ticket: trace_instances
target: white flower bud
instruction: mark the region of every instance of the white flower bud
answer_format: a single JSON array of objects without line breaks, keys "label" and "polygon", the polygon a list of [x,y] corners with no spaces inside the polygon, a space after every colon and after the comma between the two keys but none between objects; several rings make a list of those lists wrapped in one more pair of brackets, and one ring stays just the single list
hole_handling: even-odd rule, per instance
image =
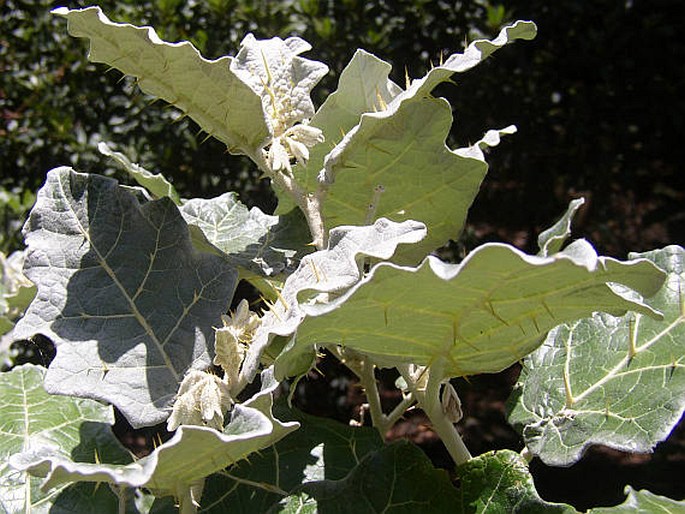
[{"label": "white flower bud", "polygon": [[219,430],[223,429],[224,414],[233,404],[227,384],[215,375],[202,371],[190,370],[183,379],[170,417],[167,422],[167,430],[172,431],[182,425],[192,425],[207,426]]}]

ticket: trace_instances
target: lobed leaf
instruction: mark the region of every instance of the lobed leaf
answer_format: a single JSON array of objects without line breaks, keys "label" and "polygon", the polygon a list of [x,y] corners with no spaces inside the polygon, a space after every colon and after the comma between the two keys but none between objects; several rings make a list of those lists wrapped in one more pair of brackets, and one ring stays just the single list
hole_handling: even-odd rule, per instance
[{"label": "lobed leaf", "polygon": [[310,118],[314,113],[314,106],[310,97],[311,90],[328,71],[328,66],[323,63],[303,58],[298,55],[311,49],[311,45],[299,37],[290,37],[284,40],[276,37],[266,40],[257,40],[252,34],[248,34],[241,43],[241,47],[235,58],[230,63],[230,70],[261,97],[264,112],[272,134],[277,138],[289,127],[302,120]]},{"label": "lobed leaf", "polygon": [[190,42],[170,43],[162,41],[153,28],[114,23],[107,18],[99,7],[71,10],[61,7],[52,12],[68,19],[68,31],[72,36],[88,38],[90,42],[89,59],[93,62],[105,63],[136,79],[143,92],[162,99],[174,105],[195,121],[205,132],[226,144],[230,152],[245,154],[254,158],[255,152],[265,144],[270,134],[269,125],[262,107],[262,98],[232,71],[233,57],[222,57],[216,60],[205,60]]},{"label": "lobed leaf", "polygon": [[188,224],[200,228],[208,242],[223,252],[225,258],[233,265],[241,269],[243,276],[249,278],[253,275],[260,277],[275,275],[290,271],[295,267],[303,255],[310,252],[308,228],[303,216],[298,209],[280,216],[267,215],[255,207],[249,210],[239,201],[235,193],[226,193],[218,197],[210,199],[193,199],[186,201],[180,209],[181,213]]},{"label": "lobed leaf", "polygon": [[15,338],[26,338],[41,333],[52,339],[57,348],[57,354],[46,375],[45,386],[49,392],[103,400],[115,404],[134,426],[153,425],[166,419],[180,380],[189,368],[203,369],[210,365],[214,338],[214,328],[229,305],[237,280],[237,273],[222,258],[197,252],[191,244],[187,226],[171,200],[166,198],[141,204],[115,181],[101,176],[76,173],[68,168],[57,168],[49,173],[24,229],[28,251],[24,272],[38,287],[37,296],[15,328]]},{"label": "lobed leaf", "polygon": [[601,444],[625,451],[648,452],[660,441],[666,438],[682,416],[685,409],[685,315],[683,309],[685,290],[685,250],[677,246],[670,246],[663,249],[634,255],[635,259],[651,261],[666,271],[668,277],[658,292],[644,303],[663,314],[663,320],[646,317],[643,312],[632,312],[619,317],[597,312],[591,317],[560,326],[551,331],[542,346],[526,359],[509,418],[511,423],[522,427],[523,436],[530,451],[549,465],[568,466],[579,460],[586,448],[593,444]]},{"label": "lobed leaf", "polygon": [[362,280],[343,294],[325,304],[302,305],[303,317],[290,353],[304,351],[314,344],[338,344],[372,356],[376,362],[390,365],[400,362],[428,365],[439,363],[450,377],[500,371],[521,359],[540,345],[547,331],[566,320],[583,318],[596,309],[620,315],[631,309],[648,315],[659,316],[653,309],[636,299],[629,299],[616,292],[607,282],[623,283],[648,296],[658,290],[665,276],[654,264],[644,259],[624,263],[610,258],[598,257],[588,242],[577,241],[562,252],[547,258],[527,255],[511,246],[502,244],[486,244],[475,250],[459,265],[447,264],[431,256],[418,268],[400,267],[390,263],[380,263]]},{"label": "lobed leaf", "polygon": [[[396,257],[399,261],[414,264],[422,259],[427,253],[457,237],[463,226],[467,211],[478,191],[487,169],[481,147],[498,145],[500,135],[513,132],[513,127],[487,133],[482,140],[470,147],[452,150],[444,143],[452,124],[451,108],[446,100],[430,98],[430,92],[441,82],[448,80],[453,73],[466,71],[506,43],[519,39],[533,39],[536,26],[529,22],[518,22],[505,28],[494,41],[475,41],[461,54],[454,54],[441,66],[433,69],[422,79],[413,81],[405,92],[387,80],[386,63],[374,61],[368,54],[357,54],[341,79],[339,90],[314,118],[312,123],[321,125],[327,138],[326,148],[336,144],[326,157],[317,178],[327,192],[324,210],[326,228],[340,225],[368,223],[368,219],[383,217],[397,221],[412,219],[423,222],[428,227],[428,236],[419,244],[401,249]],[[308,184],[320,161],[316,154],[303,173]],[[358,71],[367,66],[373,71],[368,82]],[[356,95],[361,100],[344,102],[343,97]],[[338,114],[342,119],[342,126],[335,127]],[[351,125],[354,115],[361,116],[355,125]],[[365,81],[361,86],[351,80]]]},{"label": "lobed leaf", "polygon": [[333,420],[320,418],[285,408],[283,401],[274,408],[279,418],[296,421],[301,425],[297,431],[256,455],[212,476],[206,482],[201,513],[220,513],[228,511],[247,514],[259,512],[277,512],[282,513],[295,511],[298,506],[306,511],[316,506],[316,502],[300,491],[301,484],[323,480],[340,480],[356,467],[365,456],[382,447],[383,443],[377,431],[369,427],[352,427]]},{"label": "lobed leaf", "polygon": [[206,477],[243,459],[254,452],[270,446],[298,427],[296,422],[283,423],[273,417],[271,410],[273,402],[273,392],[278,385],[273,379],[272,371],[266,370],[262,376],[262,389],[249,400],[235,406],[231,414],[231,419],[222,432],[206,427],[186,425],[181,426],[170,440],[159,446],[147,456],[127,465],[101,462],[92,464],[76,462],[67,454],[58,451],[46,452],[25,452],[14,457],[11,462],[14,467],[47,477],[42,487],[46,490],[73,482],[103,482],[122,487],[144,487],[153,491],[156,496],[174,495],[181,496],[184,490]]},{"label": "lobed leaf", "polygon": [[[360,280],[362,263],[358,262],[358,255],[362,254],[377,259],[389,259],[399,243],[413,243],[425,236],[425,228],[422,224],[411,221],[395,223],[385,219],[378,219],[373,225],[358,227],[337,227],[330,232],[328,248],[305,256],[301,261],[296,271],[288,277],[278,298],[262,319],[261,325],[257,328],[241,371],[242,382],[247,383],[251,381],[262,354],[274,335],[284,336],[292,334],[304,317],[299,296],[305,291],[311,291],[310,298],[318,293],[339,294]],[[280,358],[276,363],[276,374],[279,378],[289,375],[293,369],[292,363],[285,363],[286,358]],[[296,368],[301,364],[300,359],[296,358]],[[321,297],[322,302],[328,299]]]},{"label": "lobed leaf", "polygon": [[40,480],[11,467],[8,462],[10,457],[21,452],[45,453],[59,452],[85,462],[94,462],[98,457],[123,464],[132,461],[131,457],[114,436],[111,429],[114,419],[112,408],[91,400],[52,396],[46,393],[42,385],[46,369],[26,363],[0,375],[0,473],[0,511],[8,514],[30,512],[37,513],[58,512],[62,509],[69,509],[73,512],[117,512],[117,500],[109,489],[96,490],[91,486],[65,484],[51,491],[40,490]]}]

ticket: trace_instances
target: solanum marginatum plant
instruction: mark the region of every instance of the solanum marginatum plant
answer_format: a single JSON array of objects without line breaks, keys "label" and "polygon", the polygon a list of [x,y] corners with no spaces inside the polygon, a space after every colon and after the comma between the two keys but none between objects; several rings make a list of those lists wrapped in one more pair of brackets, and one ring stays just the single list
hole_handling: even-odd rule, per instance
[{"label": "solanum marginatum plant", "polygon": [[[539,236],[540,253],[532,256],[501,242],[481,245],[456,264],[442,261],[431,253],[459,235],[487,169],[483,150],[516,131],[514,126],[488,130],[473,146],[451,149],[445,142],[453,121],[450,103],[431,94],[437,85],[473,67],[506,44],[535,37],[536,25],[522,20],[506,27],[492,40],[477,40],[402,87],[389,80],[390,64],[360,49],[341,73],[337,90],[316,109],[309,95],[329,67],[302,56],[312,48],[299,37],[259,40],[248,33],[234,57],[206,60],[189,42],[164,43],[152,28],[112,22],[96,7],[79,10],[57,9],[53,13],[66,18],[70,34],[89,40],[89,58],[135,78],[142,92],[171,103],[234,153],[247,155],[272,184],[280,202],[275,215],[244,207],[231,191],[212,199],[184,198],[162,174],[149,172],[103,142],[99,148],[125,169],[137,186],[125,186],[110,178],[63,167],[50,170],[23,230],[27,246],[23,273],[36,287],[35,297],[12,331],[15,339],[47,336],[57,348],[50,367],[22,366],[0,376],[0,411],[6,435],[0,477],[0,503],[9,512],[48,510],[69,503],[84,511],[96,509],[130,512],[284,512],[290,509],[357,512],[361,509],[389,512],[413,504],[416,512],[457,512],[487,500],[506,512],[512,504],[553,508],[537,495],[526,466],[532,456],[563,466],[576,462],[588,444],[601,443],[627,450],[648,451],[668,434],[683,412],[683,248],[673,246],[620,260],[598,256],[589,241],[568,241],[573,216],[583,200],[574,200],[559,221]],[[502,370],[523,359],[525,371],[512,402],[511,421],[522,428],[525,451],[472,456],[456,428],[463,411],[451,379]],[[349,427],[304,415],[278,399],[281,383],[307,374],[324,348],[355,372],[366,394],[373,427]],[[423,409],[454,460],[461,484],[458,489],[411,444],[382,442],[387,431],[411,407]],[[136,428],[165,423],[172,436],[141,459],[131,456],[111,434],[114,407]],[[401,401],[390,411],[382,410],[375,372],[381,368],[397,369]],[[251,282],[263,295],[265,308],[255,309],[234,294],[239,279]],[[654,408],[645,414],[625,399],[626,392],[639,389],[651,397]],[[631,490],[629,501],[672,501]],[[334,499],[341,494],[350,500],[342,505]]]}]

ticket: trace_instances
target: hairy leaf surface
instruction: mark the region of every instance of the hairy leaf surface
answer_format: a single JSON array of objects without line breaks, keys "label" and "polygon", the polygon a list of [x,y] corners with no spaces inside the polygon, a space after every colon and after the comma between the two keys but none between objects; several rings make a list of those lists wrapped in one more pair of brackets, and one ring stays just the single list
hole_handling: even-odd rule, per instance
[{"label": "hairy leaf surface", "polygon": [[143,91],[173,104],[190,117],[207,133],[225,143],[231,153],[241,153],[254,157],[256,151],[264,145],[270,133],[260,96],[231,70],[232,57],[223,57],[212,61],[204,59],[190,42],[170,43],[162,41],[152,27],[140,27],[112,22],[104,15],[99,7],[90,7],[85,9],[73,10],[58,8],[52,12],[67,18],[69,33],[74,36],[88,38],[90,42],[89,60],[105,63],[135,78]]},{"label": "hairy leaf surface", "polygon": [[573,514],[577,511],[569,505],[545,502],[538,494],[527,464],[519,454],[508,449],[484,454],[474,458],[458,468],[461,485],[459,492],[459,502],[460,508],[453,511],[468,514],[484,514],[494,512],[512,514]]},{"label": "hairy leaf surface", "polygon": [[305,317],[297,332],[296,345],[303,347],[313,344],[339,344],[372,356],[382,363],[404,362],[427,365],[442,362],[449,377],[499,371],[514,363],[541,344],[547,331],[565,320],[583,318],[596,309],[620,315],[630,308],[645,314],[657,315],[652,309],[638,300],[630,300],[616,293],[606,282],[623,283],[648,295],[653,294],[662,283],[664,275],[655,265],[645,259],[628,263],[598,256],[586,241],[577,241],[562,252],[548,258],[527,255],[511,246],[502,244],[486,244],[474,251],[459,265],[447,264],[431,256],[419,268],[406,268],[387,263],[378,264],[369,275],[341,296],[323,304],[302,306]]},{"label": "hairy leaf surface", "polygon": [[296,210],[280,216],[267,215],[256,207],[248,210],[238,199],[236,193],[226,193],[218,197],[210,199],[193,199],[186,201],[180,210],[187,223],[196,226],[202,230],[209,243],[225,253],[228,261],[243,271],[243,275],[271,276],[292,270],[303,255],[311,251],[310,238],[306,223],[300,211]]},{"label": "hairy leaf surface", "polygon": [[8,461],[11,456],[20,452],[47,452],[58,451],[84,462],[93,462],[98,457],[125,464],[133,459],[118,442],[110,430],[115,418],[111,408],[91,400],[52,396],[46,393],[42,386],[45,368],[27,364],[0,375],[0,511],[10,514],[30,512],[37,513],[58,512],[62,509],[69,509],[73,512],[116,512],[116,499],[106,487],[99,491],[88,485],[62,486],[50,491],[40,490],[40,480],[10,466]]},{"label": "hairy leaf surface", "polygon": [[[247,383],[251,381],[262,353],[273,335],[291,335],[305,316],[299,301],[310,300],[315,301],[312,297],[325,293],[317,299],[326,302],[329,295],[337,295],[353,285],[360,279],[363,265],[358,259],[359,254],[378,259],[389,259],[393,254],[400,243],[414,243],[425,236],[425,228],[423,224],[411,221],[397,223],[384,219],[378,219],[373,225],[358,227],[347,226],[334,228],[330,233],[328,248],[306,256],[301,261],[297,270],[288,277],[278,299],[264,316],[248,352],[241,374],[242,379]],[[292,364],[287,357],[280,357],[276,364],[276,376],[281,378],[290,374],[292,370]],[[309,298],[299,298],[306,291],[310,291]],[[313,351],[313,345],[308,348]]]},{"label": "hairy leaf surface", "polygon": [[316,507],[316,502],[299,492],[301,484],[322,480],[341,480],[369,453],[384,446],[376,430],[368,427],[352,427],[333,420],[315,417],[287,409],[282,404],[274,409],[279,418],[296,421],[301,424],[298,430],[269,448],[211,477],[206,483],[201,513],[216,514],[228,511],[245,514],[260,512],[297,512],[296,507],[307,509]]},{"label": "hairy leaf surface", "polygon": [[626,451],[649,452],[660,441],[667,437],[685,411],[685,325],[685,250],[675,246],[633,256],[652,261],[667,272],[668,277],[657,294],[644,302],[664,314],[663,320],[657,320],[639,313],[629,313],[621,317],[598,313],[589,318],[554,328],[540,348],[525,360],[515,404],[509,418],[511,423],[523,427],[523,435],[529,450],[550,465],[569,465],[577,461],[589,445],[600,444]]},{"label": "hairy leaf surface", "polygon": [[[383,217],[397,221],[412,219],[425,223],[429,234],[420,244],[400,249],[394,259],[413,264],[421,260],[427,253],[457,237],[463,226],[467,212],[488,169],[480,147],[497,145],[500,133],[512,133],[513,128],[488,132],[483,139],[471,147],[452,150],[444,143],[452,124],[451,109],[447,101],[430,97],[431,90],[455,73],[468,70],[497,49],[516,39],[533,39],[536,29],[531,22],[519,22],[505,28],[495,40],[473,42],[464,53],[451,55],[442,66],[433,69],[422,79],[413,81],[405,92],[387,80],[386,63],[374,61],[368,54],[357,54],[343,76],[338,91],[329,103],[325,103],[312,121],[324,127],[327,140],[324,146],[336,145],[324,159],[323,167],[317,177],[327,191],[324,213],[326,227],[363,224],[370,218]],[[320,161],[314,158],[304,173],[309,181]],[[368,80],[359,72],[367,66],[373,70]],[[357,96],[357,101],[342,101],[346,95]],[[356,125],[349,126],[355,115],[362,115]],[[342,112],[341,126],[336,127],[337,117]]]},{"label": "hairy leaf surface", "polygon": [[28,470],[33,474],[48,475],[43,487],[47,489],[71,482],[103,482],[126,487],[145,487],[154,491],[157,496],[172,495],[180,496],[186,488],[207,476],[233,464],[257,451],[270,446],[298,427],[296,422],[283,423],[273,417],[271,410],[273,403],[272,393],[279,384],[274,381],[271,371],[267,369],[262,376],[263,389],[249,400],[234,407],[230,421],[221,432],[201,426],[182,425],[171,439],[158,447],[148,456],[126,465],[101,462],[92,464],[74,462],[69,455],[59,451],[27,452],[15,456],[12,463],[15,467]]},{"label": "hairy leaf surface", "polygon": [[15,338],[27,338],[42,332],[57,345],[57,355],[47,373],[45,385],[48,392],[104,400],[117,406],[134,426],[153,425],[164,420],[182,377],[189,368],[205,368],[211,363],[215,327],[228,307],[236,284],[237,273],[222,258],[197,252],[192,246],[186,225],[174,204],[167,198],[141,204],[115,181],[101,176],[76,173],[67,167],[50,171],[25,227],[28,250],[25,273],[38,287],[38,294],[15,330]]}]

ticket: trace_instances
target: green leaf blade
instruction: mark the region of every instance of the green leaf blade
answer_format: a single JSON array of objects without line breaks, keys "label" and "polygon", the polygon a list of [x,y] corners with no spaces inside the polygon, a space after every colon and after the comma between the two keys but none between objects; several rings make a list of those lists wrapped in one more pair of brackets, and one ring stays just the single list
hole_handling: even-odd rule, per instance
[{"label": "green leaf blade", "polygon": [[104,400],[116,404],[134,426],[153,425],[164,420],[182,377],[189,367],[204,368],[210,364],[216,325],[228,306],[237,282],[237,273],[221,258],[195,251],[190,241],[187,226],[169,198],[141,204],[115,181],[100,176],[79,174],[65,167],[50,171],[25,228],[29,251],[25,271],[38,288],[37,296],[15,329],[15,338],[27,338],[42,332],[57,345],[57,355],[47,372],[46,387],[50,392]]},{"label": "green leaf blade", "polygon": [[627,299],[613,291],[605,282],[626,282],[648,295],[663,281],[663,273],[650,262],[643,260],[628,264],[597,256],[589,243],[576,243],[570,254],[563,252],[552,258],[529,256],[505,244],[487,244],[474,251],[459,265],[450,265],[430,256],[419,268],[405,268],[386,263],[377,265],[370,275],[339,297],[323,305],[302,306],[306,316],[298,330],[296,344],[303,348],[313,344],[341,344],[372,356],[380,363],[405,362],[427,365],[442,361],[449,376],[462,376],[487,372],[498,372],[519,360],[540,345],[546,332],[564,320],[583,318],[596,309],[622,314],[631,308],[648,315],[658,315],[642,302]]},{"label": "green leaf blade", "polygon": [[280,422],[272,414],[273,392],[279,384],[273,380],[272,373],[268,370],[262,375],[263,383],[262,389],[246,402],[235,406],[231,419],[222,432],[202,426],[182,425],[170,440],[159,446],[147,456],[129,464],[103,461],[94,463],[79,462],[60,452],[26,452],[15,457],[14,467],[38,474],[48,475],[43,487],[47,489],[74,482],[104,482],[120,487],[146,487],[159,496],[171,495],[180,496],[185,489],[208,476],[245,458],[255,452],[268,447],[298,428],[298,422]]},{"label": "green leaf blade", "polygon": [[625,451],[648,452],[660,441],[666,438],[685,411],[685,365],[681,362],[685,351],[685,315],[683,307],[685,251],[680,247],[672,246],[662,250],[634,255],[661,265],[668,275],[661,289],[644,303],[664,313],[661,321],[634,312],[618,317],[598,313],[589,318],[558,327],[552,331],[539,350],[526,359],[517,394],[509,419],[511,423],[523,427],[523,434],[530,451],[549,465],[569,465],[577,461],[590,444],[602,444]]},{"label": "green leaf blade", "polygon": [[545,502],[538,494],[526,462],[518,453],[508,450],[483,454],[474,458],[458,468],[458,473],[461,480],[460,497],[461,512],[472,514],[484,514],[494,512],[512,514],[575,514],[576,510],[569,505]]},{"label": "green leaf blade", "polygon": [[88,38],[90,42],[89,60],[105,63],[135,78],[143,91],[173,104],[190,117],[207,133],[225,143],[231,153],[241,153],[254,157],[256,151],[263,146],[270,132],[262,108],[261,98],[229,69],[233,58],[225,57],[212,61],[204,59],[190,43],[167,43],[162,41],[151,27],[138,27],[128,24],[113,23],[104,15],[99,7],[90,7],[85,9],[73,10],[58,8],[52,12],[67,18],[69,33],[74,36]]},{"label": "green leaf blade", "polygon": [[226,193],[218,197],[210,199],[193,199],[186,201],[180,209],[181,213],[188,224],[196,226],[202,230],[208,242],[223,252],[230,263],[240,268],[248,278],[253,274],[261,277],[278,275],[295,267],[301,256],[311,251],[308,231],[305,219],[298,209],[279,216],[268,215],[255,207],[249,210],[238,199],[236,193]]},{"label": "green leaf blade", "polygon": [[0,423],[2,434],[0,441],[0,508],[2,512],[11,513],[58,511],[61,506],[69,505],[77,511],[95,506],[103,512],[116,512],[116,501],[109,490],[100,495],[90,488],[64,486],[48,492],[40,488],[40,480],[13,468],[9,462],[11,457],[21,452],[46,453],[59,453],[88,462],[101,458],[123,463],[132,461],[130,455],[118,442],[111,431],[111,424],[115,421],[112,409],[92,400],[77,399],[49,395],[43,390],[44,368],[26,363],[0,375]]}]

